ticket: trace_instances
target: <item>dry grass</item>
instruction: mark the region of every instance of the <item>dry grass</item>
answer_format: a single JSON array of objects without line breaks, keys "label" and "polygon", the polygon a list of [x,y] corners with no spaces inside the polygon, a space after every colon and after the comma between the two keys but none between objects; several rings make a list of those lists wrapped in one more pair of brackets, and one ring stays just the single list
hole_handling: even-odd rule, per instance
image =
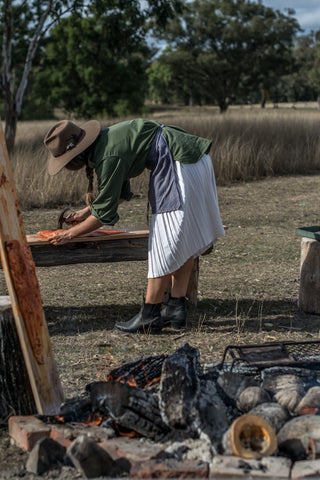
[{"label": "dry grass", "polygon": [[[220,115],[216,108],[171,109],[151,111],[147,116],[166,124],[176,124],[195,134],[212,139],[213,143],[211,151],[218,185],[225,184],[236,181],[246,181],[267,176],[301,173],[320,169],[320,142],[319,138],[320,114],[315,108],[283,108],[262,110],[252,107],[230,109],[226,114]],[[64,204],[77,204],[83,202],[86,183],[84,172],[71,175],[64,171],[52,178],[46,173],[46,164],[47,154],[42,142],[43,137],[54,122],[19,122],[16,149],[12,162],[20,204],[23,208],[38,207],[52,207]],[[141,176],[132,181],[134,193],[146,193],[148,174],[144,172]],[[101,120],[103,128],[122,119],[113,121]]]}]

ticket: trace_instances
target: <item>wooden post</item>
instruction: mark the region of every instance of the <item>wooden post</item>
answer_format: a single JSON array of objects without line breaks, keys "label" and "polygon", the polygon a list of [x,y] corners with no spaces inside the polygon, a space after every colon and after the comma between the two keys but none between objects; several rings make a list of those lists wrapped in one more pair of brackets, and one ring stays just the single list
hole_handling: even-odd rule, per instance
[{"label": "wooden post", "polygon": [[320,242],[314,239],[302,237],[301,244],[300,280],[299,296],[298,305],[301,310],[308,313],[320,314]]},{"label": "wooden post", "polygon": [[37,410],[41,414],[53,414],[58,412],[63,398],[63,394],[51,347],[50,339],[44,315],[40,290],[30,249],[27,241],[10,165],[3,130],[0,124],[0,248],[1,260],[11,301],[13,314],[22,352]]}]

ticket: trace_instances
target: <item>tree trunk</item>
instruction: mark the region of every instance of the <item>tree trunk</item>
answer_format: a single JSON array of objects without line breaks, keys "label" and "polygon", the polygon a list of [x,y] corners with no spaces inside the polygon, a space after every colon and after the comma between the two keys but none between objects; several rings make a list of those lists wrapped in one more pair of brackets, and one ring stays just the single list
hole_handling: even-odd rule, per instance
[{"label": "tree trunk", "polygon": [[12,47],[14,40],[14,31],[13,27],[14,21],[13,10],[12,6],[13,0],[6,0],[4,6],[2,49],[2,79],[3,99],[5,107],[5,137],[9,156],[13,151],[16,133],[17,122],[21,112],[22,104],[25,91],[26,90],[34,56],[38,48],[41,36],[46,32],[45,23],[49,16],[53,6],[53,0],[49,0],[46,8],[40,17],[32,37],[29,44],[22,75],[21,80],[17,89],[16,95],[14,98],[14,68],[12,65]]},{"label": "tree trunk", "polygon": [[320,91],[317,98],[318,108],[320,111]]},{"label": "tree trunk", "polygon": [[262,86],[262,88],[260,88],[260,95],[261,93],[260,102],[260,106],[261,108],[265,108],[266,100],[265,90]]},{"label": "tree trunk", "polygon": [[10,296],[2,296],[0,299],[0,420],[6,419],[12,415],[25,415],[34,414],[36,410],[32,392],[21,349],[12,313]]},{"label": "tree trunk", "polygon": [[218,104],[220,109],[220,113],[225,113],[227,111],[228,107],[228,105],[224,98],[223,99],[219,99]]},{"label": "tree trunk", "polygon": [[17,116],[16,107],[14,97],[14,85],[12,63],[13,24],[12,0],[6,0],[4,4],[4,23],[2,43],[2,93],[5,111],[5,136],[8,153],[11,154],[13,150],[16,132]]},{"label": "tree trunk", "polygon": [[5,112],[5,137],[8,153],[10,157],[13,152],[16,134],[18,116],[14,106],[14,102],[8,102],[7,104],[5,100],[6,107]]}]

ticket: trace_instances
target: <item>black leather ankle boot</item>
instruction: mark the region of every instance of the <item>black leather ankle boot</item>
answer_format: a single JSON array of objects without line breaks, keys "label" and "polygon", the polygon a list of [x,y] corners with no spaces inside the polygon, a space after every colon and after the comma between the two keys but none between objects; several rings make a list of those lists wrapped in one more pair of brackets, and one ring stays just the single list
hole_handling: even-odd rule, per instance
[{"label": "black leather ankle boot", "polygon": [[163,319],[164,324],[166,325],[170,324],[172,328],[180,329],[186,326],[187,309],[186,302],[186,297],[177,297],[179,298],[170,297],[168,301],[165,305],[161,312],[161,315]]},{"label": "black leather ankle boot", "polygon": [[130,333],[142,332],[147,333],[153,333],[161,330],[163,326],[163,322],[160,311],[161,311],[161,303],[157,304],[153,304],[143,303],[142,307],[139,313],[134,316],[127,322],[117,322],[114,327],[123,332]]}]

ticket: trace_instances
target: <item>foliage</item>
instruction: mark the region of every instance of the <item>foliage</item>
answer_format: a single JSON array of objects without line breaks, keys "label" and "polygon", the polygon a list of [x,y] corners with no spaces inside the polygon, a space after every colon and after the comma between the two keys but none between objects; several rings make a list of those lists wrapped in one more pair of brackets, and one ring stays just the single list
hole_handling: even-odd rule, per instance
[{"label": "foliage", "polygon": [[[252,89],[258,90],[259,86],[265,88],[270,88],[279,77],[288,71],[292,63],[292,46],[295,35],[299,29],[298,23],[293,17],[293,11],[289,10],[287,15],[249,0],[197,0],[189,4],[182,15],[170,22],[166,32],[166,37],[171,43],[171,52],[166,52],[157,60],[171,66],[172,74],[171,86],[182,100],[186,93],[200,102],[199,93],[208,100],[217,103],[222,111],[226,110],[230,104],[244,98],[245,94]],[[180,75],[184,77],[184,85],[181,85]]]},{"label": "foliage", "polygon": [[[67,113],[89,118],[98,115],[115,115],[121,103],[123,114],[141,110],[144,99],[144,92],[146,88],[146,62],[149,56],[149,50],[144,40],[140,38],[139,27],[135,14],[130,25],[130,19],[123,12],[120,20],[118,14],[114,20],[112,13],[103,17],[98,17],[79,18],[71,16],[64,20],[52,30],[45,49],[40,71],[35,79],[37,96],[44,99],[48,98],[53,107],[63,108]],[[119,27],[120,22],[126,22],[127,33]],[[119,31],[124,34],[119,36]],[[129,23],[131,32],[128,27]]]},{"label": "foliage", "polygon": [[296,40],[293,50],[293,56],[294,64],[292,69],[289,74],[282,76],[277,83],[275,83],[271,89],[271,95],[274,101],[287,101],[291,102],[306,101],[314,101],[317,96],[317,92],[312,80],[312,72],[315,62],[315,49],[314,34],[312,33],[308,35],[299,36]]},{"label": "foliage", "polygon": [[309,76],[311,82],[314,87],[317,91],[318,95],[318,102],[320,98],[320,29],[319,31],[315,33],[314,43],[315,41],[313,52],[314,52],[314,56],[313,58],[314,62],[312,68],[310,69]]},{"label": "foliage", "polygon": [[150,99],[156,102],[165,103],[163,104],[169,103],[171,98],[169,88],[172,77],[172,72],[170,66],[161,62],[156,60],[152,64],[147,70],[148,77],[149,81],[149,95]]}]

